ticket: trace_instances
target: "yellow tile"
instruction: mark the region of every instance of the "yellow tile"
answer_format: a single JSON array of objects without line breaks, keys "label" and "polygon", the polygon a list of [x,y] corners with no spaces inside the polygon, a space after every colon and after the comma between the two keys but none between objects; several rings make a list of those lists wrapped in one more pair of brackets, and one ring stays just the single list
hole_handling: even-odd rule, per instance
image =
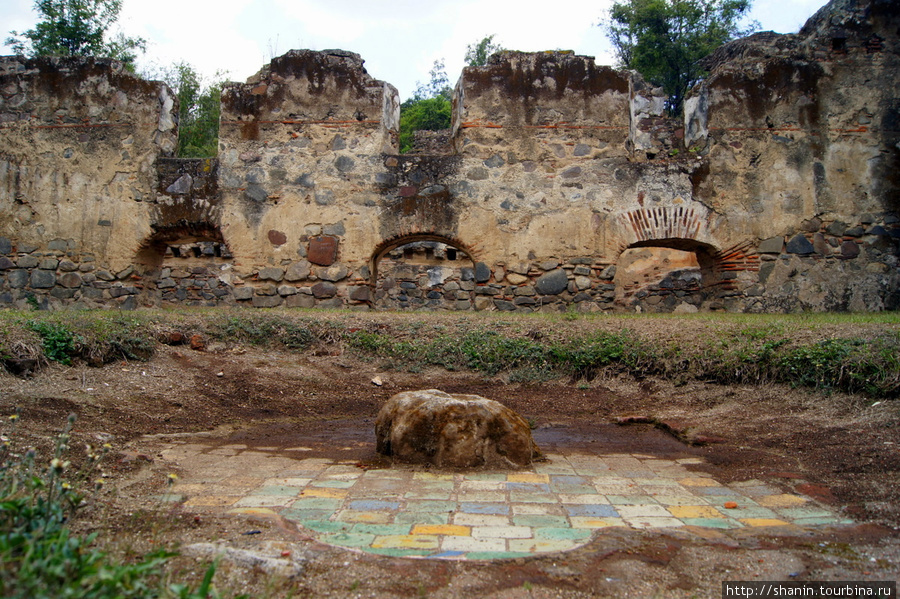
[{"label": "yellow tile", "polygon": [[347,494],[347,489],[338,489],[321,487],[312,487],[303,490],[300,494],[301,497],[314,497],[337,498],[345,498]]},{"label": "yellow tile", "polygon": [[801,497],[796,495],[788,494],[781,494],[779,495],[772,495],[755,498],[755,500],[759,505],[767,507],[791,507],[801,505],[807,502],[807,499]]},{"label": "yellow tile", "polygon": [[690,477],[678,480],[680,484],[685,486],[706,487],[722,486],[717,482],[711,478]]},{"label": "yellow tile", "polygon": [[674,505],[667,508],[670,513],[677,518],[722,518],[725,516],[712,506]]},{"label": "yellow tile", "polygon": [[471,532],[471,528],[467,526],[453,525],[445,524],[447,525],[416,525],[411,532],[412,535],[439,535],[462,536],[470,536]]},{"label": "yellow tile", "polygon": [[622,527],[626,526],[624,522],[621,518],[612,518],[576,517],[570,517],[572,528],[581,529],[596,529],[610,527]]},{"label": "yellow tile", "polygon": [[276,512],[268,508],[250,507],[248,508],[239,508],[228,510],[228,514],[234,514],[258,516],[277,516]]},{"label": "yellow tile", "polygon": [[373,548],[394,548],[417,549],[438,549],[439,537],[428,535],[388,535],[376,537],[371,546]]},{"label": "yellow tile", "polygon": [[513,539],[508,542],[510,552],[522,552],[541,553],[565,551],[576,547],[584,543],[568,540],[551,540],[529,539]]},{"label": "yellow tile", "polygon": [[748,526],[757,527],[787,526],[789,523],[785,521],[777,519],[761,518],[747,518],[743,519],[737,519],[742,523]]},{"label": "yellow tile", "polygon": [[335,520],[345,522],[356,522],[374,524],[387,524],[391,523],[392,514],[385,512],[375,512],[348,510],[343,510],[337,514]]},{"label": "yellow tile", "polygon": [[507,477],[508,482],[529,483],[549,483],[549,475],[545,474],[539,474],[527,472],[523,472],[519,473],[510,473]]}]

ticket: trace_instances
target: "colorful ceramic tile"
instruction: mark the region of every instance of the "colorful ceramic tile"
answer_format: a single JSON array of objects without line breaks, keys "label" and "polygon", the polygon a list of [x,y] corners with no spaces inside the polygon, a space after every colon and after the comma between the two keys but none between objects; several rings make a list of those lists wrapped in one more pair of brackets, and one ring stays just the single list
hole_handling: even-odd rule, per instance
[{"label": "colorful ceramic tile", "polygon": [[421,549],[437,549],[439,544],[439,537],[431,535],[388,535],[386,536],[378,536],[371,544],[371,548]]},{"label": "colorful ceramic tile", "polygon": [[667,508],[671,515],[677,518],[720,518],[724,517],[723,513],[711,506],[683,505],[672,505]]},{"label": "colorful ceramic tile", "polygon": [[471,536],[471,532],[472,528],[470,526],[452,525],[448,524],[434,525],[419,524],[413,527],[411,534],[416,535],[440,535],[463,536]]},{"label": "colorful ceramic tile", "polygon": [[527,526],[479,526],[471,528],[471,536],[475,538],[482,539],[500,538],[509,539],[519,539],[530,538],[533,536],[531,527]]}]

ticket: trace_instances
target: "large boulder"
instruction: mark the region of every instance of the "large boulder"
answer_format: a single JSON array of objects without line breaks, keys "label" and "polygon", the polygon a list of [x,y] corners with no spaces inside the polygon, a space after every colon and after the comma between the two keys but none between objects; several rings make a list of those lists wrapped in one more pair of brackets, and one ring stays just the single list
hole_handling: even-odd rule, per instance
[{"label": "large boulder", "polygon": [[458,468],[481,467],[526,467],[541,454],[532,438],[530,428],[526,421],[513,411],[499,403],[476,395],[450,394],[434,389],[398,393],[387,401],[376,418],[376,440],[378,452],[403,462],[432,464],[441,467]]}]

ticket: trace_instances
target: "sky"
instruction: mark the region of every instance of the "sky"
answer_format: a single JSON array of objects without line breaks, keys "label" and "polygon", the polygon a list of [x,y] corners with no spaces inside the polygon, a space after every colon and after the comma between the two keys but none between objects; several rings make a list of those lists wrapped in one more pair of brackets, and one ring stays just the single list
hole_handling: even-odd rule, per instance
[{"label": "sky", "polygon": [[[598,64],[614,64],[613,52],[602,27],[598,27],[613,0],[394,0],[388,1],[371,0],[124,0],[116,30],[147,39],[147,53],[137,61],[138,72],[155,72],[175,62],[187,61],[208,78],[221,71],[229,81],[244,81],[275,57],[293,49],[344,49],[360,54],[370,75],[395,85],[404,99],[414,92],[417,82],[427,82],[434,61],[443,59],[452,85],[463,70],[466,47],[491,34],[505,49],[536,51],[560,49],[595,57]],[[754,0],[751,19],[758,21],[762,30],[795,33],[826,0]],[[33,0],[0,0],[0,33],[5,41],[8,32],[31,29],[38,19]],[[13,54],[8,45],[0,46],[0,54]]]}]

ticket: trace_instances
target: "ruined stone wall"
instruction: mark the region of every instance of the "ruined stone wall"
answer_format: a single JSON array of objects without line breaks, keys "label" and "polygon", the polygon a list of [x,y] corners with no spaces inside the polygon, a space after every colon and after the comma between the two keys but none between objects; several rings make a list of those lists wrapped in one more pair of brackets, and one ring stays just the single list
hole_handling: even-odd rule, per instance
[{"label": "ruined stone wall", "polygon": [[133,278],[135,256],[142,238],[151,231],[148,204],[155,201],[157,156],[173,152],[176,139],[173,100],[166,86],[132,76],[118,62],[103,60],[0,57],[0,305],[27,306],[26,297],[43,306],[120,304],[135,307],[139,285]]},{"label": "ruined stone wall", "polygon": [[705,154],[705,163],[695,180],[695,197],[723,217],[732,236],[760,240],[757,249],[762,262],[758,275],[744,276],[739,309],[765,311],[789,309],[828,309],[874,310],[899,307],[897,270],[900,146],[900,104],[896,97],[896,82],[900,67],[900,12],[894,2],[836,0],[815,14],[798,35],[785,36],[763,33],[725,46],[708,59],[712,72],[689,102],[689,116],[700,131],[688,138],[688,146]]},{"label": "ruined stone wall", "polygon": [[634,72],[617,71],[571,52],[499,53],[486,66],[466,68],[454,92],[453,126],[447,138],[429,137],[426,154],[398,155],[399,100],[395,88],[368,75],[359,56],[345,51],[292,51],[274,60],[246,82],[226,85],[223,93],[219,156],[205,161],[170,158],[175,144],[175,102],[165,85],[138,80],[110,61],[2,59],[0,77],[0,304],[22,306],[243,305],[257,307],[350,307],[359,309],[732,311],[879,310],[900,307],[898,248],[900,233],[900,106],[894,92],[898,72],[898,7],[882,0],[833,0],[796,35],[759,34],[724,46],[707,60],[711,75],[689,96],[684,120],[665,115],[665,97]]}]

